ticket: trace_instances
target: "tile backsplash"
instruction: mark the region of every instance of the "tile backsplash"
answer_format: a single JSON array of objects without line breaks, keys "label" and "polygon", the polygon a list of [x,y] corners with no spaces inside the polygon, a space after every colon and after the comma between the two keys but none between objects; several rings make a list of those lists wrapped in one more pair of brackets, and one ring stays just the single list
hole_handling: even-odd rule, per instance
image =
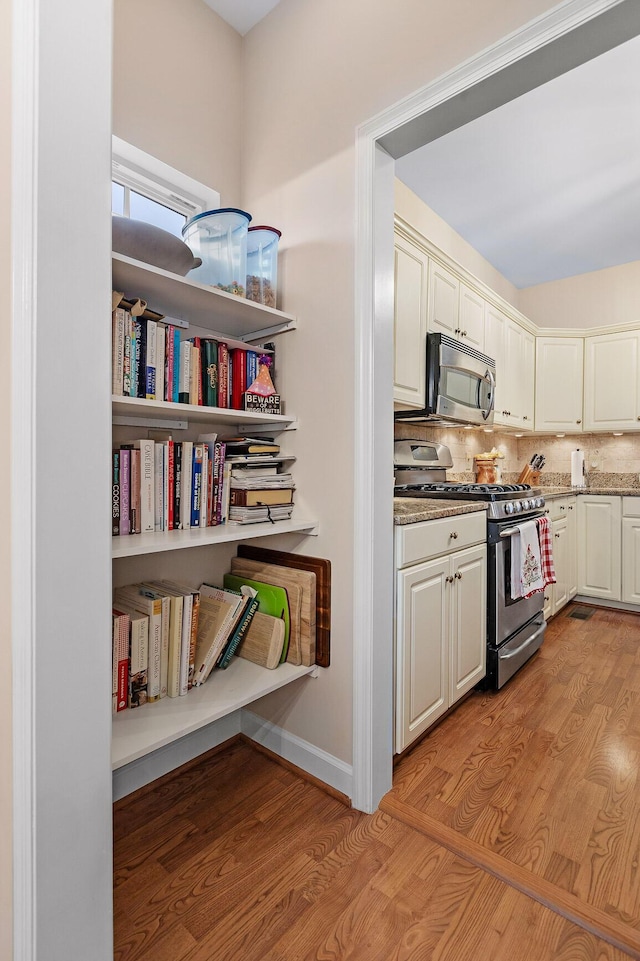
[{"label": "tile backsplash", "polygon": [[[602,434],[577,434],[560,437],[546,435],[517,437],[497,431],[492,433],[455,427],[436,428],[424,425],[396,423],[394,437],[429,440],[444,444],[450,448],[454,465],[447,475],[452,480],[473,480],[473,457],[494,447],[505,455],[499,462],[504,479],[512,480],[513,473],[517,476],[524,465],[529,463],[534,453],[545,454],[544,474],[570,476],[571,452],[579,448],[583,450],[589,487],[599,486],[599,475],[623,474],[634,477],[634,487],[640,473],[640,433],[617,436]],[[602,486],[610,486],[602,476]]]}]

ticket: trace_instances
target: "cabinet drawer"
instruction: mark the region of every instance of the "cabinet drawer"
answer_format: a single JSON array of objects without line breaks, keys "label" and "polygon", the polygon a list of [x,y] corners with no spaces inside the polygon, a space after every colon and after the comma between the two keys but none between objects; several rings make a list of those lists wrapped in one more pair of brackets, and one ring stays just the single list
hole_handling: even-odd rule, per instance
[{"label": "cabinet drawer", "polygon": [[640,496],[623,496],[622,501],[622,515],[628,517],[640,517]]},{"label": "cabinet drawer", "polygon": [[402,526],[396,527],[396,565],[398,569],[427,560],[431,558],[486,541],[486,517],[485,510],[469,514],[458,515]]},{"label": "cabinet drawer", "polygon": [[549,509],[549,515],[551,520],[559,520],[568,516],[568,511],[576,509],[576,499],[575,495],[566,495],[552,498],[547,501],[547,506]]}]

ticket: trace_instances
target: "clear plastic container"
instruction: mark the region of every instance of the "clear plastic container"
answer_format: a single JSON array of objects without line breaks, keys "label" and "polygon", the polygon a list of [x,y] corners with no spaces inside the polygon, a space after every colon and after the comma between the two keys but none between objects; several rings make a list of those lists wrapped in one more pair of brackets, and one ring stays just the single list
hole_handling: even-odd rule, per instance
[{"label": "clear plastic container", "polygon": [[277,272],[278,243],[282,233],[276,228],[265,226],[249,227],[247,242],[246,298],[270,307],[276,308]]},{"label": "clear plastic container", "polygon": [[252,215],[236,208],[221,208],[217,210],[206,211],[189,219],[182,230],[183,239],[194,255],[202,259],[202,265],[190,272],[189,278],[240,296],[245,297],[245,282],[247,271],[247,234]]}]

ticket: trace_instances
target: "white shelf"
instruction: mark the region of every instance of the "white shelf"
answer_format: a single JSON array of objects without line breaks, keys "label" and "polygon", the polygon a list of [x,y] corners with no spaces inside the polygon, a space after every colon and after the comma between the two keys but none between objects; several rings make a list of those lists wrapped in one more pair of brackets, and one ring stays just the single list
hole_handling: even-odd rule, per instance
[{"label": "white shelf", "polygon": [[261,697],[302,677],[317,672],[316,666],[296,666],[286,663],[273,670],[268,670],[242,658],[234,657],[229,667],[223,671],[214,671],[205,684],[178,698],[168,698],[131,710],[122,711],[114,717],[112,732],[112,768],[117,769],[221,718]]},{"label": "white shelf", "polygon": [[244,341],[256,340],[297,328],[297,322],[294,316],[198,282],[132,259],[113,252],[112,259],[112,289],[123,292],[126,298],[140,298],[146,301],[149,308],[169,317],[174,317],[217,333],[223,332]]},{"label": "white shelf", "polygon": [[233,409],[176,403],[164,401],[155,401],[138,398],[112,395],[112,415],[117,416],[135,417],[139,416],[147,419],[154,416],[159,419],[184,420],[201,423],[236,425],[245,431],[251,424],[260,424],[273,425],[275,431],[283,430],[295,422],[295,418],[286,415],[264,414]]},{"label": "white shelf", "polygon": [[308,518],[300,520],[292,519],[265,523],[241,524],[230,522],[214,527],[119,536],[112,537],[112,558],[115,559],[226,543],[279,534],[295,532],[304,532],[308,534],[317,534],[317,522]]}]

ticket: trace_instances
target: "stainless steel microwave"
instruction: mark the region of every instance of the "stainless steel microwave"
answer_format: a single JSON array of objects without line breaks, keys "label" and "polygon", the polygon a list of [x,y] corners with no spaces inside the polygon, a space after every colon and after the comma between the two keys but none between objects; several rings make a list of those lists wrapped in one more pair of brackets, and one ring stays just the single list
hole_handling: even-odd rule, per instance
[{"label": "stainless steel microwave", "polygon": [[444,334],[431,333],[426,336],[426,363],[425,408],[421,410],[412,409],[395,412],[395,419],[410,422],[429,422],[433,424],[459,423],[483,426],[490,426],[493,422],[495,397],[495,361],[482,353]]}]

